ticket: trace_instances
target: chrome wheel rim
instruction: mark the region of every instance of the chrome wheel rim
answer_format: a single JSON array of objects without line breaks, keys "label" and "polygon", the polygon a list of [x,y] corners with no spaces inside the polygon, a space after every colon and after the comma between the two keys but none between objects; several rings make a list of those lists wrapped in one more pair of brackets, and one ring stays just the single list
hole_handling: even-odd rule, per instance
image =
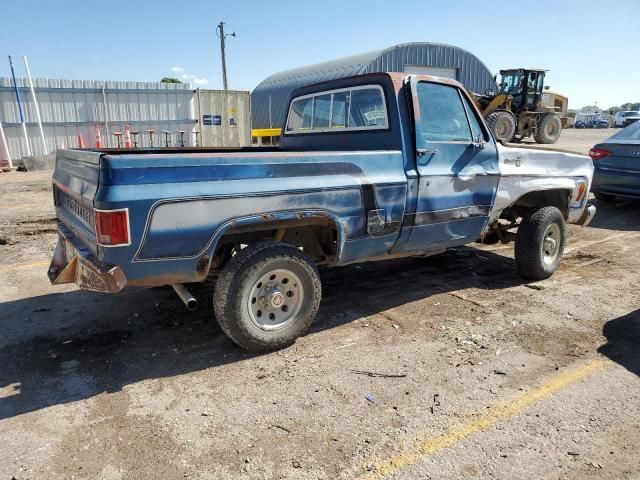
[{"label": "chrome wheel rim", "polygon": [[541,247],[541,251],[543,263],[547,265],[551,265],[554,264],[559,254],[562,240],[560,227],[555,223],[551,223],[545,231]]},{"label": "chrome wheel rim", "polygon": [[257,327],[263,330],[272,331],[284,328],[294,321],[302,306],[304,299],[304,289],[300,278],[293,272],[287,269],[274,269],[260,276],[251,289],[247,301],[250,318]]}]

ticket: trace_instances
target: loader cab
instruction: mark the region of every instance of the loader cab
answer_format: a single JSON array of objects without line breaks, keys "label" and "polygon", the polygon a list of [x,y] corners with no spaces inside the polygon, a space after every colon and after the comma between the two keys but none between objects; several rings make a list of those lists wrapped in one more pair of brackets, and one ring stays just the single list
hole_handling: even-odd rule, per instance
[{"label": "loader cab", "polygon": [[512,110],[516,113],[524,111],[535,111],[541,101],[545,74],[546,70],[534,69],[510,69],[510,70],[500,70],[501,80],[501,94],[510,95],[512,98]]}]

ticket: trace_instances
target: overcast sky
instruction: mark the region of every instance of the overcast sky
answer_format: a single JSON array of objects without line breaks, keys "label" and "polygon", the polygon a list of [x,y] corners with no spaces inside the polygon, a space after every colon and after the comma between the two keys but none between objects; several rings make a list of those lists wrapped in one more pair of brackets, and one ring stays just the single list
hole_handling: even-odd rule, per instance
[{"label": "overcast sky", "polygon": [[[281,70],[412,41],[448,43],[468,50],[477,56],[494,72],[507,67],[534,66],[548,69],[547,85],[569,96],[571,109],[595,103],[602,108],[640,100],[640,0],[527,1],[501,2],[444,1],[430,2],[423,0],[350,2],[346,0],[254,2],[250,1],[130,1],[112,0],[108,2],[70,1],[1,0],[0,12],[4,21],[0,30],[0,42],[6,53],[17,57],[18,75],[23,75],[22,56],[27,54],[34,77],[79,79],[157,81],[166,76],[175,76],[196,86],[222,88],[218,41],[214,29],[220,20],[226,21],[228,33],[237,32],[237,37],[227,39],[229,88],[251,90],[264,78]],[[9,76],[7,60],[0,62],[0,76]]]}]

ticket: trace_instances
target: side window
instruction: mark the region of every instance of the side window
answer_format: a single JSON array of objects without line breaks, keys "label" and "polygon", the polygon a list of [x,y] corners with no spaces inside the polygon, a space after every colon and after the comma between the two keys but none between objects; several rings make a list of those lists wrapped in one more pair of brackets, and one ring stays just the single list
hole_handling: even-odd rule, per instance
[{"label": "side window", "polygon": [[466,97],[462,96],[464,105],[471,128],[472,135],[474,139],[478,138],[488,142],[488,139],[484,132],[473,108]]},{"label": "side window", "polygon": [[312,113],[313,105],[313,97],[309,97],[296,100],[292,103],[287,124],[287,131],[303,130],[307,130],[311,128]]},{"label": "side window", "polygon": [[350,127],[387,126],[387,116],[382,92],[376,88],[352,90],[350,113],[348,126]]},{"label": "side window", "polygon": [[418,82],[417,91],[423,139],[428,142],[472,142],[472,137],[464,107],[457,89],[451,86],[436,83]]},{"label": "side window", "polygon": [[314,96],[314,101],[312,129],[327,128],[329,127],[329,121],[331,105],[331,96],[330,94]]}]

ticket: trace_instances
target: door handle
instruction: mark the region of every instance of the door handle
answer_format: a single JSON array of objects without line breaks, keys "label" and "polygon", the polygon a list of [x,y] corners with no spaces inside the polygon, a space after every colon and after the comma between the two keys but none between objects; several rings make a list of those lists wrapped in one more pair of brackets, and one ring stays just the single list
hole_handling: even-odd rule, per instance
[{"label": "door handle", "polygon": [[431,149],[419,148],[416,151],[416,152],[419,158],[427,154],[435,155],[435,154],[439,153],[439,150],[435,149]]}]

